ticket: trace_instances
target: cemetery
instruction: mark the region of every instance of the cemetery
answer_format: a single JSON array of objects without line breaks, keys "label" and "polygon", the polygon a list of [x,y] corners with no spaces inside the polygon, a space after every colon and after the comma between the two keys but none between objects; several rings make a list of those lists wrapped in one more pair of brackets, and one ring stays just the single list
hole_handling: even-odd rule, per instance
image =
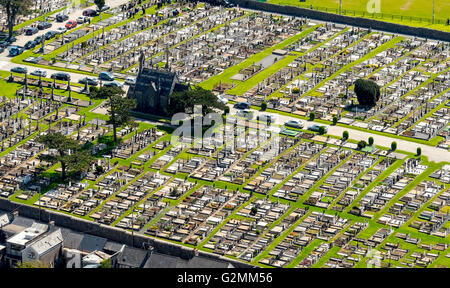
[{"label": "cemetery", "polygon": [[[170,91],[182,83],[189,90],[197,85],[218,95],[230,109],[220,115],[225,122],[215,127],[214,134],[197,139],[191,134],[175,135],[176,126],[167,118],[143,113],[134,108],[114,110],[114,96],[100,97],[90,85],[77,83],[75,79],[64,80],[0,70],[0,199],[49,210],[191,248],[205,251],[261,267],[315,268],[320,267],[366,267],[379,264],[383,267],[448,267],[450,219],[450,162],[430,160],[429,154],[438,151],[445,157],[450,150],[450,43],[253,10],[215,6],[205,3],[160,3],[143,1],[136,6],[146,8],[146,12],[134,14],[134,7],[118,6],[48,42],[41,52],[39,46],[7,61],[21,65],[27,65],[84,76],[97,77],[102,72],[110,72],[126,92],[133,91],[136,84],[124,81],[130,77],[138,79],[144,67],[155,73],[173,75]],[[362,105],[355,82],[360,79],[370,80],[380,88],[378,98],[374,106]],[[251,112],[277,114],[277,122],[270,123],[257,118],[243,119],[232,104],[249,102]],[[56,135],[63,137],[67,147],[52,146],[43,140]],[[305,126],[285,128],[288,120],[303,120]],[[63,8],[66,1],[51,0],[51,10]],[[310,124],[327,125],[324,133],[310,130]],[[159,93],[166,88],[164,83],[152,82],[150,86]],[[108,80],[99,80],[98,91],[107,87]],[[18,24],[34,19],[27,16],[18,19]],[[367,136],[384,136],[373,143]],[[114,112],[130,116],[118,120]],[[395,139],[399,142],[398,148],[390,145]],[[350,137],[341,136],[346,128]]]}]

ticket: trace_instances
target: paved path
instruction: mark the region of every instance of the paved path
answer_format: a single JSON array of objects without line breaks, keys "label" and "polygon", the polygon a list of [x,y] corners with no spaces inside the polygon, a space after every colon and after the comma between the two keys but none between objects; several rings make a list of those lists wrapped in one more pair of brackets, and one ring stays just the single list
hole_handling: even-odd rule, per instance
[{"label": "paved path", "polygon": [[[440,148],[399,139],[392,137],[380,135],[354,129],[338,126],[332,126],[324,124],[320,124],[328,128],[328,134],[331,135],[341,137],[344,131],[349,131],[349,138],[357,141],[364,140],[367,142],[369,137],[373,137],[375,144],[380,146],[389,147],[393,141],[397,142],[397,149],[413,153],[417,153],[417,147],[422,147],[422,155],[427,156],[430,161],[439,162],[450,162],[450,152]],[[264,112],[253,110],[255,114],[254,119],[260,114],[267,114],[272,115],[277,118],[275,124],[281,125],[290,120],[299,120],[298,118],[274,113]],[[230,115],[236,114],[237,110],[232,107],[230,104]],[[305,128],[313,124],[319,124],[310,121],[305,121]]]}]

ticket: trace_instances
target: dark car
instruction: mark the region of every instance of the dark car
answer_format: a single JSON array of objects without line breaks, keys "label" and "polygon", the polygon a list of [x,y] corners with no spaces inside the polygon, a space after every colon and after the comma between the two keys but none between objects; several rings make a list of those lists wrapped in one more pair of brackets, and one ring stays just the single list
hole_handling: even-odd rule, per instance
[{"label": "dark car", "polygon": [[110,6],[106,5],[104,5],[101,10],[97,9],[96,12],[98,13],[106,11],[110,9]]},{"label": "dark car", "polygon": [[14,67],[10,69],[11,72],[18,73],[23,73],[21,74],[27,73],[27,68],[25,67]]},{"label": "dark car", "polygon": [[6,42],[11,43],[16,42],[16,40],[17,40],[15,36],[10,36],[12,37],[7,37],[5,40]]},{"label": "dark car", "polygon": [[234,106],[234,108],[239,109],[250,109],[250,104],[246,102],[239,102],[241,103],[236,103]]},{"label": "dark car", "polygon": [[44,21],[39,23],[38,22],[37,28],[40,30],[44,30],[49,28],[52,27],[52,24],[46,21]]},{"label": "dark car", "polygon": [[27,27],[25,34],[28,36],[33,35],[37,33],[38,33],[39,29],[38,29],[35,27],[29,27],[28,29]]},{"label": "dark car", "polygon": [[37,44],[34,40],[31,40],[27,42],[24,46],[25,49],[30,49],[34,48]]},{"label": "dark car", "polygon": [[111,73],[107,72],[101,72],[99,75],[99,79],[105,81],[114,81],[115,79],[113,75]]},{"label": "dark car", "polygon": [[0,41],[0,48],[4,48],[8,47],[11,43],[8,42],[3,40],[4,41]]},{"label": "dark car", "polygon": [[9,51],[9,55],[10,57],[14,57],[19,55],[23,53],[25,49],[23,47],[17,46],[11,46]]},{"label": "dark car", "polygon": [[70,80],[70,75],[67,73],[62,72],[58,72],[51,75],[52,80],[53,79],[66,81]]},{"label": "dark car", "polygon": [[53,31],[47,31],[49,32],[45,33],[45,39],[48,40],[49,40],[55,37],[57,33]]},{"label": "dark car", "polygon": [[34,40],[36,44],[36,45],[41,43],[42,39],[44,36],[42,35],[38,35],[40,36],[37,36]]},{"label": "dark car", "polygon": [[92,9],[87,9],[85,10],[84,10],[82,15],[85,16],[92,17],[97,16],[97,11],[96,11]]},{"label": "dark car", "polygon": [[63,22],[69,19],[68,15],[62,14],[58,14],[56,17],[56,21],[59,22]]}]

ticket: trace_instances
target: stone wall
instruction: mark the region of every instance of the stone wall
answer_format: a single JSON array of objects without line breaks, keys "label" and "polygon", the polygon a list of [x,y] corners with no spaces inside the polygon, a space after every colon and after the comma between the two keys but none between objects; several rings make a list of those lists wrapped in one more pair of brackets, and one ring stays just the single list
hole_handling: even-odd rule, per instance
[{"label": "stone wall", "polygon": [[376,30],[380,30],[397,34],[403,34],[413,36],[450,42],[450,33],[426,28],[417,27],[413,27],[366,18],[345,16],[331,13],[290,6],[278,5],[250,0],[229,0],[232,2],[240,6],[240,7],[268,12],[300,17],[304,17],[317,20],[331,22],[360,27],[365,28],[370,28]]},{"label": "stone wall", "polygon": [[[196,252],[191,248],[154,238],[148,237],[144,235],[140,235],[135,233],[133,237],[131,232],[118,228],[113,227],[61,213],[47,210],[37,207],[13,202],[7,199],[0,198],[0,210],[10,212],[17,211],[20,216],[37,220],[46,223],[54,221],[56,226],[67,228],[78,232],[85,233],[108,239],[114,241],[139,248],[153,246],[155,250],[160,253],[180,257],[184,259],[189,259],[193,257]],[[199,256],[230,262],[236,267],[245,268],[249,268],[253,267],[252,265],[203,251],[196,251]]]}]

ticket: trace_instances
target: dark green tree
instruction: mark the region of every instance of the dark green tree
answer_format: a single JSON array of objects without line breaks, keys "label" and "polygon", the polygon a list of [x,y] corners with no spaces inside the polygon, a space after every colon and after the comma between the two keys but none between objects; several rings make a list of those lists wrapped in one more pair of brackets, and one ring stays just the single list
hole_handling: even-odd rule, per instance
[{"label": "dark green tree", "polygon": [[101,10],[105,5],[105,0],[94,0],[95,5],[97,6],[99,11],[101,11]]},{"label": "dark green tree", "polygon": [[421,156],[422,152],[422,149],[419,147],[417,147],[417,151],[416,155],[419,156]]},{"label": "dark green tree", "polygon": [[314,121],[315,117],[315,113],[314,112],[310,112],[309,120],[312,121]]},{"label": "dark green tree", "polygon": [[318,132],[321,136],[322,135],[326,133],[326,127],[324,126],[319,126]]},{"label": "dark green tree", "polygon": [[338,120],[337,116],[333,116],[333,125],[337,125]]},{"label": "dark green tree", "polygon": [[133,117],[131,115],[131,111],[136,108],[136,103],[135,99],[131,99],[122,97],[125,92],[121,88],[117,87],[101,87],[98,92],[101,96],[103,94],[108,95],[109,101],[109,105],[108,114],[110,117],[108,124],[111,124],[113,127],[113,132],[114,142],[117,142],[117,128],[123,125],[128,125],[132,126],[134,121]]},{"label": "dark green tree", "polygon": [[368,142],[369,146],[373,146],[374,142],[374,138],[373,137],[369,137]]},{"label": "dark green tree", "polygon": [[265,111],[267,108],[267,103],[266,102],[262,102],[261,107],[261,111]]},{"label": "dark green tree", "polygon": [[67,172],[72,170],[77,172],[82,171],[87,168],[92,160],[92,157],[89,151],[83,150],[81,146],[77,141],[66,136],[59,132],[38,136],[36,140],[40,143],[44,144],[47,148],[56,150],[56,154],[42,154],[39,156],[40,160],[52,163],[59,162],[61,165],[62,174],[61,177],[64,181],[66,178]]},{"label": "dark green tree", "polygon": [[355,83],[355,85],[354,90],[357,96],[358,101],[360,105],[373,107],[380,98],[381,93],[380,92],[380,88],[375,82],[368,80],[362,79],[358,79]]},{"label": "dark green tree", "polygon": [[0,5],[4,10],[6,14],[7,22],[9,32],[9,36],[10,38],[13,34],[14,25],[16,20],[17,16],[22,15],[28,15],[31,11],[31,9],[34,3],[33,0],[0,0]]},{"label": "dark green tree", "polygon": [[201,87],[197,86],[192,89],[180,92],[176,92],[170,95],[170,99],[168,107],[165,112],[171,116],[177,113],[190,113],[194,112],[194,106],[198,105],[202,105],[202,114],[205,115],[209,113],[214,112],[216,108],[224,112],[226,105],[219,101],[217,97],[209,90],[206,90]]},{"label": "dark green tree", "polygon": [[344,131],[343,133],[342,140],[346,141],[349,137],[349,132],[348,131]]},{"label": "dark green tree", "polygon": [[396,151],[397,147],[397,143],[395,141],[391,143],[391,149],[392,151]]}]

